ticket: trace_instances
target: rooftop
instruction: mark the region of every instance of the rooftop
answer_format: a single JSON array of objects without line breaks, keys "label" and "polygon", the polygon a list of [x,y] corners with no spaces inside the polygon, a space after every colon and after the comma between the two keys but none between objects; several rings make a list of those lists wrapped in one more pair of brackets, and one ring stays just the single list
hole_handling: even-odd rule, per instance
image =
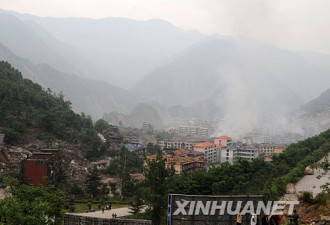
[{"label": "rooftop", "polygon": [[206,147],[215,146],[215,144],[210,142],[204,142],[196,144],[193,146],[199,148],[199,147],[204,148]]},{"label": "rooftop", "polygon": [[214,139],[228,139],[226,140],[231,139],[231,137],[225,136],[219,136]]},{"label": "rooftop", "polygon": [[191,151],[186,149],[180,149],[178,150],[172,151],[172,153],[176,156],[180,155],[185,154],[191,153]]},{"label": "rooftop", "polygon": [[232,145],[227,147],[228,149],[235,150],[251,150],[258,151],[259,149],[255,147],[244,145],[234,144]]},{"label": "rooftop", "polygon": [[265,163],[266,162],[272,162],[272,158],[267,156],[264,158]]}]

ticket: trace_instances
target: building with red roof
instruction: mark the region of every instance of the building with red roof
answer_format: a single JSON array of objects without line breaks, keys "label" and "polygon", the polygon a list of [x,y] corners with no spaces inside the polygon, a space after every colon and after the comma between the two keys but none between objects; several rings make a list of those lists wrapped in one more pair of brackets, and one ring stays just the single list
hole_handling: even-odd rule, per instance
[{"label": "building with red roof", "polygon": [[192,152],[192,151],[185,149],[178,149],[180,150],[176,150],[172,151],[172,154],[176,156],[185,156]]},{"label": "building with red roof", "polygon": [[215,149],[216,147],[217,146],[213,143],[209,142],[200,142],[202,143],[195,144],[194,147],[194,151],[199,152],[205,153],[205,151],[211,149]]},{"label": "building with red roof", "polygon": [[232,144],[232,138],[231,138],[227,136],[221,136],[214,138],[214,144],[218,145],[222,145],[226,147]]}]

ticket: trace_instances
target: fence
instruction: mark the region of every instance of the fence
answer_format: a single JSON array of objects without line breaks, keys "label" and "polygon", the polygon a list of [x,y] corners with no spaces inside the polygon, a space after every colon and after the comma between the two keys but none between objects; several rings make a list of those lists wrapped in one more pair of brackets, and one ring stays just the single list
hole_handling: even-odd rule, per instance
[{"label": "fence", "polygon": [[64,216],[64,225],[151,225],[151,221],[145,220],[122,219],[111,219],[97,218],[89,217],[74,215],[67,214],[65,215]]}]

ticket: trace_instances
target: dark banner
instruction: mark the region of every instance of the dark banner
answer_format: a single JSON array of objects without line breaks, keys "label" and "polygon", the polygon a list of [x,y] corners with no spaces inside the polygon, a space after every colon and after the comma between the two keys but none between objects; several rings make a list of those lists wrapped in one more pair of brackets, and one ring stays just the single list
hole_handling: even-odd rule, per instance
[{"label": "dark banner", "polygon": [[246,225],[250,224],[251,215],[259,210],[267,207],[267,197],[260,195],[251,195],[229,196],[215,196],[193,195],[188,195],[170,194],[168,197],[168,225],[214,225],[218,224],[225,225],[233,225],[236,223],[237,215],[240,210],[244,210],[244,215],[242,215],[242,224]]}]

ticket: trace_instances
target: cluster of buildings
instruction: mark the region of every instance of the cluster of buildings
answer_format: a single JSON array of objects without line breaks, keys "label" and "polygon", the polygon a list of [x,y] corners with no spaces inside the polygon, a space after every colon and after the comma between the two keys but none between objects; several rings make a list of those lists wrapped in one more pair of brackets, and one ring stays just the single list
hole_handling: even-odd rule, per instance
[{"label": "cluster of buildings", "polygon": [[[167,154],[163,155],[163,160],[165,161],[165,165],[169,167],[173,165],[176,174],[180,174],[185,173],[189,174],[205,168],[204,155],[200,153],[185,149],[180,149],[178,150],[173,151],[169,154]],[[151,160],[155,160],[157,156],[158,155],[149,155],[151,156],[147,156],[147,159]]]},{"label": "cluster of buildings", "polygon": [[282,145],[262,144],[253,144],[249,142],[240,142],[234,143],[230,137],[226,136],[220,136],[213,139],[213,143],[211,142],[205,142],[194,145],[194,151],[204,151],[205,161],[206,165],[215,164],[219,164],[227,162],[231,164],[238,162],[241,159],[251,161],[258,158],[263,158],[267,161],[271,161],[271,157],[275,154],[279,154],[286,150],[286,146]]},{"label": "cluster of buildings", "polygon": [[182,136],[189,135],[193,135],[207,137],[209,136],[209,129],[205,127],[193,126],[180,126],[178,131],[179,135],[184,135]]},{"label": "cluster of buildings", "polygon": [[152,123],[144,122],[142,125],[142,130],[145,132],[150,132],[154,131],[155,127]]},{"label": "cluster of buildings", "polygon": [[187,149],[192,151],[194,146],[197,143],[193,141],[188,141],[170,140],[161,140],[163,141],[158,141],[157,144],[158,145],[160,146],[162,150],[168,150],[183,149]]},{"label": "cluster of buildings", "polygon": [[146,156],[145,155],[145,151],[146,149],[144,145],[136,141],[135,141],[128,143],[124,145],[125,148],[132,152],[134,152],[138,155],[142,157]]},{"label": "cluster of buildings", "polygon": [[307,138],[307,136],[305,136],[295,133],[285,132],[275,133],[267,129],[254,129],[254,130],[250,132],[246,135],[250,138],[246,138],[252,140],[257,143],[262,143],[276,145],[281,145],[279,144],[286,145],[290,145],[290,144],[298,142]]},{"label": "cluster of buildings", "polygon": [[[250,161],[258,158],[262,158],[266,161],[271,162],[273,154],[279,154],[286,150],[286,146],[282,145],[264,144],[253,144],[251,140],[246,138],[238,142],[234,143],[231,137],[225,136],[220,136],[212,139],[212,140],[200,142],[188,141],[171,141],[169,140],[157,141],[165,153],[164,158],[167,164],[174,164],[174,168],[176,169],[176,173],[181,173],[184,171],[188,173],[193,172],[199,169],[206,168],[211,165],[226,163],[233,164],[242,159]],[[155,158],[155,156],[149,156],[150,159]]]},{"label": "cluster of buildings", "polygon": [[289,134],[285,136],[276,135],[274,136],[264,136],[263,139],[263,143],[276,144],[282,144],[289,145],[305,139],[306,137],[296,134]]}]

